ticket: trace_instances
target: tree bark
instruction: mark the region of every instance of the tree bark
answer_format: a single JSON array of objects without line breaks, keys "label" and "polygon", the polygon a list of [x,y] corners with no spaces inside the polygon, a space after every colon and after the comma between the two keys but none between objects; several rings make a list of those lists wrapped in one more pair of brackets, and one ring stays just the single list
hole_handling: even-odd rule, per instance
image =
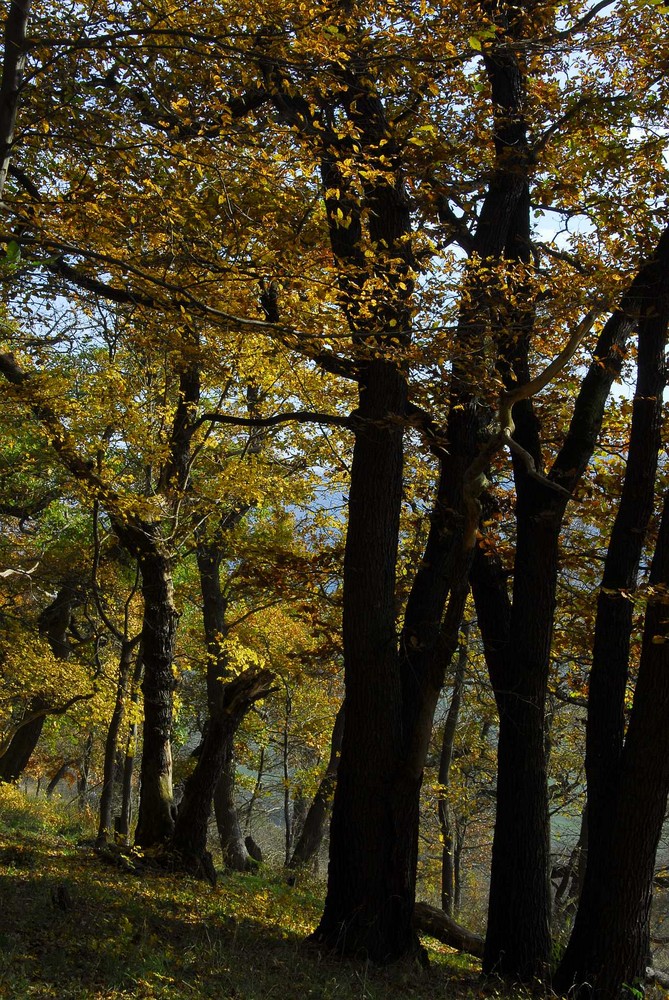
[{"label": "tree bark", "polygon": [[349,496],[349,517],[344,564],[343,628],[346,695],[346,720],[331,822],[328,888],[324,912],[313,939],[341,952],[366,955],[375,962],[388,962],[414,950],[416,944],[412,923],[413,895],[413,857],[398,859],[397,848],[407,842],[405,824],[414,818],[398,812],[394,783],[400,763],[402,720],[401,692],[395,633],[395,573],[402,488],[402,429],[392,415],[401,415],[406,409],[406,380],[393,364],[379,359],[367,364],[361,386]]},{"label": "tree bark", "polygon": [[178,617],[173,601],[172,564],[155,534],[148,528],[140,534],[137,530],[123,529],[122,539],[140,560],[144,608],[141,638],[144,678],[142,684],[144,707],[143,742],[141,766],[141,790],[135,841],[138,846],[145,848],[169,842],[174,828],[171,748],[172,702],[174,688],[173,661],[177,621]]},{"label": "tree bark", "polygon": [[219,839],[224,867],[234,871],[248,871],[257,867],[247,850],[246,844],[234,798],[235,764],[232,740],[225,747],[220,776],[215,788],[213,801]]},{"label": "tree bark", "polygon": [[258,670],[251,668],[226,683],[223,687],[216,713],[210,717],[196,766],[187,781],[178,813],[171,846],[188,859],[192,859],[196,862],[208,856],[206,848],[208,825],[215,788],[221,776],[223,764],[231,755],[231,745],[235,732],[244,716],[255,701],[266,696],[271,689],[274,676],[269,670]]},{"label": "tree bark", "polygon": [[[593,972],[592,948],[597,933],[593,930],[603,918],[602,901],[609,893],[611,853],[616,836],[618,810],[627,808],[622,799],[622,775],[626,756],[625,727],[625,696],[628,679],[630,639],[632,624],[631,592],[635,591],[644,541],[652,510],[662,423],[662,400],[667,377],[664,356],[669,318],[669,234],[663,234],[656,256],[645,269],[644,301],[639,324],[638,371],[627,464],[621,499],[611,536],[598,603],[588,703],[588,720],[586,734],[586,773],[588,785],[588,856],[583,887],[572,935],[556,979],[561,984],[581,983]],[[629,927],[631,939],[641,932]],[[654,570],[664,585],[660,566]]]},{"label": "tree bark", "polygon": [[[558,988],[566,990],[575,985],[578,996],[615,1000],[627,994],[627,988],[643,982],[649,951],[649,920],[655,857],[664,819],[669,788],[669,728],[666,722],[669,709],[669,633],[666,608],[666,596],[669,585],[669,497],[667,493],[651,572],[640,663],[629,725],[620,762],[618,785],[610,814],[611,833],[606,842],[598,844],[597,868],[607,867],[607,880],[598,893],[599,910],[592,912],[592,896],[582,895],[577,918],[581,928],[587,915],[592,916],[592,923],[573,937],[556,976]],[[588,867],[591,862],[593,847],[589,844]]]},{"label": "tree bark", "polygon": [[443,847],[442,852],[441,905],[447,916],[452,917],[455,909],[456,881],[455,872],[453,815],[448,796],[452,758],[464,687],[465,674],[467,663],[467,650],[469,627],[468,623],[463,626],[463,634],[457,660],[451,700],[444,727],[440,757],[438,779],[439,783],[438,812]]},{"label": "tree bark", "polygon": [[121,646],[117,687],[114,706],[105,742],[102,788],[99,807],[99,821],[96,845],[103,846],[114,832],[113,815],[113,797],[116,772],[116,762],[118,741],[125,711],[125,706],[132,669],[133,652],[137,644],[134,640],[124,640]]}]

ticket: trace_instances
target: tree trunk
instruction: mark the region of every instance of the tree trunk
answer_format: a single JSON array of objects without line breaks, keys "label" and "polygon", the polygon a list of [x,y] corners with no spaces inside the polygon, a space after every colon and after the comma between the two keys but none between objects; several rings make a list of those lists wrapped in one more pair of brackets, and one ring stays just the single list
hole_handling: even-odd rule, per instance
[{"label": "tree trunk", "polygon": [[467,662],[467,651],[469,624],[465,623],[463,627],[463,635],[457,660],[451,700],[444,727],[440,759],[438,779],[440,788],[438,799],[438,813],[443,846],[442,855],[441,905],[444,912],[451,918],[454,913],[456,888],[454,846],[455,835],[452,811],[448,797],[450,774],[455,739],[464,687],[464,681]]},{"label": "tree trunk", "polygon": [[[589,691],[586,739],[586,771],[588,786],[588,855],[583,888],[571,939],[557,975],[559,984],[583,983],[593,969],[592,953],[593,929],[603,916],[602,899],[608,895],[611,878],[610,857],[617,829],[617,810],[627,808],[621,798],[623,769],[626,753],[624,738],[626,689],[628,680],[630,638],[633,622],[630,592],[635,591],[645,536],[653,506],[654,487],[661,436],[663,391],[666,383],[665,348],[669,315],[669,235],[663,234],[655,259],[645,267],[644,299],[639,325],[638,372],[627,463],[620,504],[611,536],[598,603]],[[663,586],[662,567],[654,562]],[[658,539],[657,561],[663,553]],[[636,933],[630,926],[630,937]]]},{"label": "tree trunk", "polygon": [[173,807],[171,739],[172,717],[172,699],[175,683],[173,673],[173,659],[177,620],[177,614],[174,607],[171,561],[156,540],[150,537],[143,540],[144,552],[140,551],[144,613],[141,637],[144,674],[142,686],[144,705],[143,743],[141,769],[141,788],[135,842],[139,847],[149,847],[166,843],[170,840],[174,828]]},{"label": "tree trunk", "polygon": [[[46,714],[41,714],[19,727],[12,737],[8,747],[0,758],[0,782],[14,782],[19,778],[27,766],[39,741],[46,718]],[[30,703],[28,714],[40,712],[48,706],[41,698],[33,698]]]},{"label": "tree trunk", "polygon": [[215,788],[220,779],[224,762],[231,758],[231,745],[237,728],[253,703],[269,693],[274,677],[271,671],[250,668],[223,686],[216,712],[210,718],[194,771],[187,780],[183,798],[180,804],[171,846],[188,859],[192,859],[196,862],[210,858],[206,849],[208,825]]},{"label": "tree trunk", "polygon": [[[0,781],[12,782],[18,779],[27,766],[41,735],[49,706],[48,702],[38,694],[31,701],[25,717],[36,716],[17,729],[4,753],[0,757]],[[38,623],[39,633],[46,637],[53,654],[57,659],[68,660],[71,650],[67,635],[73,609],[78,600],[76,580],[72,579],[64,583],[53,602],[41,612]]]},{"label": "tree trunk", "polygon": [[122,642],[119,663],[119,671],[115,701],[105,743],[102,788],[99,807],[99,821],[97,839],[97,846],[102,846],[113,834],[113,796],[116,772],[118,739],[123,720],[128,687],[131,673],[133,653],[137,642],[126,640]]},{"label": "tree trunk", "polygon": [[235,763],[232,742],[226,745],[221,770],[221,774],[214,791],[214,809],[224,867],[234,871],[247,871],[257,867],[247,850],[244,835],[240,827],[239,817],[234,798]]},{"label": "tree trunk", "polygon": [[[138,730],[137,722],[133,721],[129,728],[124,756],[122,774],[121,808],[118,816],[115,821],[115,832],[122,842],[128,844],[132,817],[132,785],[134,770],[134,763],[137,744]],[[134,715],[139,698],[139,692],[143,668],[141,646],[137,657],[132,682],[130,700]]]},{"label": "tree trunk", "polygon": [[[558,986],[565,991],[575,984],[579,996],[595,997],[599,1000],[617,1000],[644,979],[649,949],[649,920],[655,857],[664,819],[669,788],[669,632],[666,607],[666,595],[669,584],[669,497],[667,493],[649,583],[650,589],[646,613],[641,656],[632,709],[621,761],[618,785],[609,816],[611,830],[606,842],[598,844],[597,870],[607,867],[607,879],[598,894],[598,911],[592,912],[592,896],[582,895],[577,916],[580,932],[573,937],[557,975]],[[593,850],[589,844],[588,863],[590,867]],[[591,924],[584,928],[586,916],[591,916]]]},{"label": "tree trunk", "polygon": [[326,770],[307,813],[301,832],[288,865],[290,869],[305,867],[317,856],[323,839],[336,783],[345,723],[345,709],[343,703],[336,716],[332,735],[330,756]]},{"label": "tree trunk", "polygon": [[46,794],[47,799],[51,799],[58,784],[66,772],[71,766],[72,762],[69,760],[65,760],[52,776],[47,785]]},{"label": "tree trunk", "polygon": [[391,417],[406,412],[406,380],[394,365],[380,359],[367,363],[361,385],[349,495],[349,519],[344,561],[343,636],[344,640],[346,720],[331,822],[328,888],[324,912],[313,939],[342,953],[363,954],[377,962],[388,962],[416,949],[416,939],[412,924],[414,885],[413,856],[402,856],[407,844],[412,842],[414,817],[397,800],[396,782],[402,738],[402,703],[395,631],[395,573],[402,488],[403,452],[401,424]]},{"label": "tree trunk", "polygon": [[93,744],[93,734],[89,733],[86,739],[81,759],[79,763],[79,770],[77,782],[78,804],[79,809],[83,811],[87,804],[87,797],[89,786],[90,772]]}]

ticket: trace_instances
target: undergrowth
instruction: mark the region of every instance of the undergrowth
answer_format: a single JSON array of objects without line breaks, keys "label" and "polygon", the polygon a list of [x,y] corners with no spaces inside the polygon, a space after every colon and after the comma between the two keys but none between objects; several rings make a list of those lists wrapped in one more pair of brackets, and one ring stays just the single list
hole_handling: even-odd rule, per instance
[{"label": "undergrowth", "polygon": [[146,870],[137,876],[105,864],[90,847],[90,826],[81,818],[43,800],[26,799],[17,789],[0,785],[0,997],[15,1000],[202,1000],[366,1000],[500,997],[499,991],[481,985],[476,961],[429,942],[430,968],[410,964],[381,969],[362,963],[334,960],[304,945],[304,939],[317,922],[322,904],[322,887],[312,880],[300,879],[289,887],[280,871],[263,870],[260,874],[222,874],[216,889],[187,877]]}]

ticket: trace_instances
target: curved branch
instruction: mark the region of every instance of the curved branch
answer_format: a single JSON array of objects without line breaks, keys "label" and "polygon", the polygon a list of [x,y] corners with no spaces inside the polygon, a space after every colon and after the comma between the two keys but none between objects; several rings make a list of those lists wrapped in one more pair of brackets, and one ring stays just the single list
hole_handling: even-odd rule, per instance
[{"label": "curved branch", "polygon": [[263,418],[246,418],[214,413],[202,414],[194,424],[196,428],[205,422],[212,422],[242,427],[268,427],[292,421],[300,423],[311,422],[326,425],[340,426],[352,430],[352,423],[350,415],[346,417],[312,411],[294,411]]}]

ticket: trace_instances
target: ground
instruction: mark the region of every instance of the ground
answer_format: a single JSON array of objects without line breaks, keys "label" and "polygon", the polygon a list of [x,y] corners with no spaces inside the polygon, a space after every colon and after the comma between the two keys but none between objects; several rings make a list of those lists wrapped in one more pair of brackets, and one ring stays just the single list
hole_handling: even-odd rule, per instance
[{"label": "ground", "polygon": [[265,870],[253,875],[222,875],[216,888],[188,877],[145,868],[140,875],[122,871],[97,857],[79,819],[42,801],[28,800],[17,789],[1,786],[0,791],[0,997],[10,1000],[130,1000],[326,1000],[435,1000],[503,999],[499,984],[481,983],[477,962],[428,941],[431,967],[402,966],[380,969],[361,963],[340,962],[304,945],[304,939],[316,923],[322,904],[322,886],[304,879],[289,887],[280,871]]}]

